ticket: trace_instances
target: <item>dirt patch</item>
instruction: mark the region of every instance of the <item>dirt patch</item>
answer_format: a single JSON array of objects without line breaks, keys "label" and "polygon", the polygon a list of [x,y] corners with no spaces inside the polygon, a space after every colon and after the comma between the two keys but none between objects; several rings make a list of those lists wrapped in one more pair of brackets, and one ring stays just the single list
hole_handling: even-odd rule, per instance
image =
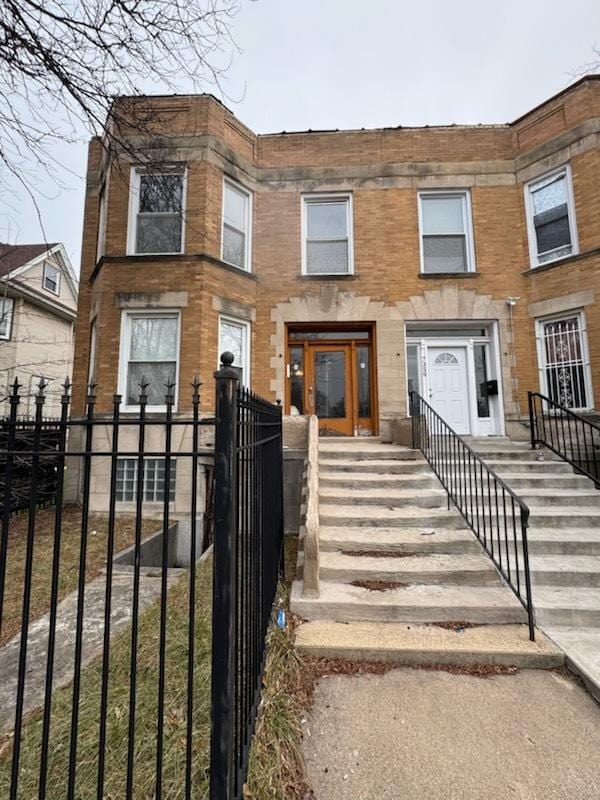
[{"label": "dirt patch", "polygon": [[455,631],[471,628],[481,627],[482,623],[474,623],[462,620],[464,621],[443,621],[427,623],[425,624],[429,627],[435,627]]},{"label": "dirt patch", "polygon": [[482,678],[486,678],[501,675],[516,675],[520,671],[518,667],[509,665],[495,665],[481,664],[473,663],[475,664],[456,665],[438,664],[415,666],[410,668],[426,671],[441,671],[458,675],[465,675]]},{"label": "dirt patch", "polygon": [[383,592],[406,587],[408,584],[400,582],[377,580],[356,580],[351,582],[351,585],[357,587],[366,589],[370,591],[374,591]]}]

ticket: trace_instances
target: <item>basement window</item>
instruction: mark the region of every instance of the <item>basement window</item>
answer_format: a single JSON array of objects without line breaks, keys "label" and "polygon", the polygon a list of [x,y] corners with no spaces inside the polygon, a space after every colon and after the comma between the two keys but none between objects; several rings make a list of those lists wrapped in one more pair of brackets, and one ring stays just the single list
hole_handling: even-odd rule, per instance
[{"label": "basement window", "polygon": [[302,273],[308,275],[344,275],[353,273],[352,210],[352,195],[331,194],[327,195],[305,195],[302,199]]},{"label": "basement window", "polygon": [[[143,471],[142,490],[144,502],[163,502],[165,489],[165,459],[148,458],[144,460]],[[137,498],[138,461],[134,458],[118,458],[117,463],[115,498],[118,502],[135,502]],[[176,472],[176,460],[170,460],[169,501],[173,502],[175,498]]]},{"label": "basement window", "polygon": [[183,227],[185,184],[185,169],[179,165],[157,169],[143,168],[133,168],[131,174],[130,205],[130,219],[128,237],[128,254],[179,254],[183,252]]},{"label": "basement window", "polygon": [[527,184],[525,188],[525,193],[531,266],[534,267],[578,253],[578,248],[570,167],[567,165],[559,170]]}]

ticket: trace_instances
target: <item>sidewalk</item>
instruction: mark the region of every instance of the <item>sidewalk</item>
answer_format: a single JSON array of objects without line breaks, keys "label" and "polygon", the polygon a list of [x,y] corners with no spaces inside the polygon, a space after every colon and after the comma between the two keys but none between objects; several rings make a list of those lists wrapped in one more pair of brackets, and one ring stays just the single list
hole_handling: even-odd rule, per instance
[{"label": "sidewalk", "polygon": [[307,721],[304,742],[308,782],[313,787],[316,800],[548,800],[596,800],[600,795],[600,706],[565,672],[533,671],[483,678],[438,671],[398,669],[382,675],[340,676],[321,678],[315,692],[313,709]]}]

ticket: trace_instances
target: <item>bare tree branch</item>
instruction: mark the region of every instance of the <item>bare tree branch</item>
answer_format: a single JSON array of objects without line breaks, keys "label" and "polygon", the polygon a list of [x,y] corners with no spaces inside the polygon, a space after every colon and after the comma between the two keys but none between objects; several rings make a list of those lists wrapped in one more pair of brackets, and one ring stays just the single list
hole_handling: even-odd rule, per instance
[{"label": "bare tree branch", "polygon": [[[2,0],[0,7],[0,105],[0,186],[12,179],[33,201],[46,177],[59,186],[52,151],[57,142],[79,140],[84,136],[105,134],[105,121],[111,115],[111,135],[102,140],[123,149],[127,147],[125,138],[118,142],[129,107],[114,102],[117,97],[186,91],[205,91],[210,85],[223,94],[221,82],[236,48],[231,36],[231,22],[242,0]],[[141,134],[155,114],[148,109],[134,121]],[[5,189],[0,204],[11,201],[10,192]],[[131,119],[127,120],[128,136],[131,131]]]}]

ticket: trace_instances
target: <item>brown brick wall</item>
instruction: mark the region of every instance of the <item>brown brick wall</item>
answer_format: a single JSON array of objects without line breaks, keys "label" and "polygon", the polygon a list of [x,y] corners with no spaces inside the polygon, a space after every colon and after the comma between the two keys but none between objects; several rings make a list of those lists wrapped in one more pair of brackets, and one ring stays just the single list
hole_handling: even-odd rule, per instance
[{"label": "brown brick wall", "polygon": [[[90,145],[82,265],[82,279],[75,363],[75,410],[81,412],[85,389],[91,308],[98,308],[98,406],[107,411],[116,385],[121,311],[114,300],[118,293],[188,292],[188,305],[183,309],[180,363],[180,408],[189,407],[189,384],[197,371],[204,381],[203,409],[211,409],[213,393],[212,376],[218,357],[216,297],[256,308],[252,331],[252,388],[271,397],[274,322],[271,311],[277,305],[331,283],[348,292],[390,305],[450,284],[502,301],[509,296],[521,297],[514,309],[516,370],[521,408],[525,410],[527,388],[538,388],[533,324],[527,304],[588,288],[599,291],[600,255],[592,252],[600,247],[600,153],[597,148],[572,152],[571,159],[580,249],[593,254],[530,274],[522,182],[518,181],[516,159],[521,153],[535,154],[537,147],[547,148],[581,122],[600,115],[600,81],[586,81],[511,125],[383,130],[256,136],[211,97],[164,98],[155,102],[167,109],[156,126],[174,137],[189,137],[187,151],[178,140],[173,146],[188,154],[187,212],[184,256],[170,258],[125,258],[130,164],[125,160],[112,164],[106,240],[106,258],[96,266],[97,199],[101,150],[97,142]],[[419,274],[418,188],[471,188],[477,275],[452,278],[422,278]],[[348,189],[353,195],[355,277],[332,281],[301,277],[301,192],[305,190]],[[222,185],[224,172],[244,180],[254,193],[253,277],[220,265]],[[596,306],[586,308],[595,385],[600,386],[600,315]]]}]

